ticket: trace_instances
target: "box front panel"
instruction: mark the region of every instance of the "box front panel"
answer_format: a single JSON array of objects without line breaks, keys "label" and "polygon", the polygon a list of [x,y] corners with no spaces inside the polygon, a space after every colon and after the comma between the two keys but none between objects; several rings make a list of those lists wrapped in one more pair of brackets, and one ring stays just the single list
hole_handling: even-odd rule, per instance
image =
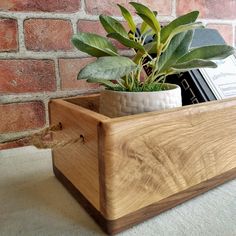
[{"label": "box front panel", "polygon": [[104,136],[100,158],[104,166],[104,176],[103,189],[104,206],[107,218],[114,220],[143,208],[162,201],[167,198],[175,194],[182,192],[191,188],[194,196],[196,194],[193,187],[236,168],[236,125],[235,121],[236,113],[236,100],[219,102],[178,109],[175,111],[169,111],[161,113],[153,113],[131,117],[113,120],[113,122],[104,122],[102,129]]}]

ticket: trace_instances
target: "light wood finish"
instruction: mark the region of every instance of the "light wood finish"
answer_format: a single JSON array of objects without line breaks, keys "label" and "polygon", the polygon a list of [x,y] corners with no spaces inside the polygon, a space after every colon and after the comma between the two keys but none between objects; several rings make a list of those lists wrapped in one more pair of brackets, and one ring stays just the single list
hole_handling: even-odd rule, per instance
[{"label": "light wood finish", "polygon": [[110,235],[116,234],[154,216],[163,212],[178,205],[217,186],[223,183],[236,177],[236,168],[232,169],[229,171],[221,175],[219,175],[206,181],[192,187],[182,192],[180,192],[151,205],[140,209],[115,220],[109,220],[104,217],[101,212],[96,209],[67,178],[63,173],[54,166],[54,172],[56,176],[67,189],[75,198],[88,213],[101,227],[104,231]]},{"label": "light wood finish", "polygon": [[62,131],[55,132],[53,139],[58,142],[65,141],[71,142],[71,144],[53,150],[53,158],[54,164],[71,182],[94,206],[98,211],[100,207],[99,202],[99,184],[98,163],[97,142],[98,144],[97,135],[97,128],[98,122],[107,118],[99,114],[68,102],[61,99],[55,99],[50,104],[50,122],[52,125],[61,122],[62,124]]},{"label": "light wood finish", "polygon": [[99,105],[100,95],[98,94],[90,94],[92,95],[76,96],[78,97],[67,98],[63,100],[66,101],[83,107],[96,112],[99,112]]},{"label": "light wood finish", "polygon": [[205,104],[198,106],[192,106],[171,111],[141,114],[137,116],[107,120],[102,122],[100,138],[100,156],[104,171],[102,179],[102,198],[101,200],[103,213],[107,219],[114,220],[167,198],[171,196],[231,170],[236,167],[236,100]]},{"label": "light wood finish", "polygon": [[199,184],[189,188],[186,190],[170,196],[156,203],[147,206],[124,216],[116,220],[107,220],[105,225],[100,225],[105,229],[107,233],[111,234],[115,234],[127,229],[136,224],[148,219],[161,213],[178,205],[213,188],[223,183],[228,180],[231,180],[236,177],[236,168],[235,168],[221,175],[217,176]]},{"label": "light wood finish", "polygon": [[109,118],[98,113],[98,95],[90,95],[85,97],[79,97],[64,101],[56,99],[50,105],[51,125],[61,121],[63,128],[55,137],[56,141],[68,138],[74,138],[81,134],[85,137],[85,143],[74,143],[68,147],[54,150],[54,166],[58,177],[66,186],[70,185],[74,192],[78,191],[78,196],[83,196],[92,204],[87,211],[95,210],[93,216],[99,224],[103,226],[106,232],[115,233],[172,207],[231,179],[236,177],[236,99],[212,102],[197,105],[193,105],[161,112],[153,112],[117,118]]}]

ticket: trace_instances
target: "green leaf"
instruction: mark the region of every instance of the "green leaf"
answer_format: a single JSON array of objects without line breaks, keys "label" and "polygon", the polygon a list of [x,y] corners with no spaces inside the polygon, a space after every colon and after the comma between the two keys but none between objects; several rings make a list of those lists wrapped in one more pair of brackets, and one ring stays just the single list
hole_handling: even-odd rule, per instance
[{"label": "green leaf", "polygon": [[[143,21],[140,28],[141,34],[143,34],[150,29],[150,26],[144,21]],[[157,13],[157,12],[155,11],[153,12],[156,17]]]},{"label": "green leaf", "polygon": [[138,66],[140,62],[140,61],[144,55],[146,53],[139,51],[138,50],[135,56],[134,56],[133,60]]},{"label": "green leaf", "polygon": [[157,42],[154,41],[154,42],[149,43],[144,45],[143,48],[144,46],[144,51],[138,50],[136,53],[135,58],[134,56],[133,61],[137,64],[141,63],[140,62],[140,61],[144,55],[148,52],[150,54],[155,54],[157,49]]},{"label": "green leaf", "polygon": [[100,15],[99,17],[100,21],[104,28],[107,32],[107,33],[111,33],[115,32],[120,34],[121,35],[125,37],[127,37],[127,33],[125,29],[121,23],[115,19],[109,16]]},{"label": "green leaf", "polygon": [[167,25],[161,29],[161,42],[164,43],[167,39],[168,37],[174,29],[181,25],[183,25],[195,22],[199,14],[199,12],[198,11],[194,11],[179,17],[171,22]]},{"label": "green leaf", "polygon": [[96,60],[96,61],[89,64],[81,70],[78,76],[78,79],[98,79],[115,80],[119,79],[124,76],[135,70],[137,66],[132,60],[126,57],[119,56],[115,56],[113,57],[101,57]]},{"label": "green leaf", "polygon": [[141,34],[145,33],[148,29],[148,24],[144,21],[143,21],[140,28]]},{"label": "green leaf", "polygon": [[125,46],[131,48],[133,48],[139,50],[143,52],[145,52],[145,50],[143,46],[137,42],[134,41],[124,37],[121,35],[117,33],[111,33],[106,36],[109,37],[110,37],[115,39],[121,43]]},{"label": "green leaf", "polygon": [[193,30],[197,28],[202,28],[204,27],[201,22],[193,22],[195,23],[184,24],[186,25],[181,25],[175,28],[170,34],[167,39],[164,43],[164,46],[163,51],[165,51],[168,47],[170,42],[174,36],[178,34],[189,30]]},{"label": "green leaf", "polygon": [[148,24],[154,32],[157,32],[156,28],[152,20],[149,20],[151,19],[146,16],[146,15],[139,13],[136,14],[139,15],[143,20],[144,22],[145,20],[146,24]]},{"label": "green leaf", "polygon": [[172,66],[172,69],[177,72],[181,72],[188,71],[194,69],[206,67],[212,68],[216,68],[217,66],[217,64],[211,61],[206,60],[196,59],[197,60],[192,60],[184,63],[180,63]]},{"label": "green leaf", "polygon": [[186,62],[190,60],[196,59],[213,60],[223,59],[235,53],[236,52],[234,48],[230,46],[226,45],[214,45],[210,46],[206,46],[198,48],[196,48],[192,50],[188,53],[182,57],[178,60],[178,63],[182,63]]},{"label": "green leaf", "polygon": [[142,4],[134,2],[130,2],[131,5],[136,9],[137,13],[155,32],[160,32],[161,29],[160,24],[156,18],[154,13],[147,7]]},{"label": "green leaf", "polygon": [[127,22],[131,31],[134,33],[135,33],[136,29],[136,25],[131,14],[130,13],[127,9],[119,4],[117,4],[120,9],[120,10],[122,14],[122,15]]},{"label": "green leaf", "polygon": [[157,43],[158,42],[154,41],[149,43],[144,45],[145,50],[150,54],[158,53],[157,52]]},{"label": "green leaf", "polygon": [[72,40],[73,45],[78,49],[83,52],[95,57],[109,56],[118,56],[117,51],[116,49],[110,41],[104,37],[95,34],[89,33],[79,33],[75,35],[73,35]]},{"label": "green leaf", "polygon": [[158,12],[157,11],[153,11],[153,13],[155,16],[155,18],[158,14]]},{"label": "green leaf", "polygon": [[120,87],[119,84],[116,84],[108,80],[102,79],[88,79],[87,82],[92,83],[98,83],[110,88],[118,88]]},{"label": "green leaf", "polygon": [[161,56],[158,63],[159,67],[159,73],[161,73],[169,68],[178,61],[179,57],[180,58],[188,52],[189,50],[190,45],[192,41],[193,35],[193,31],[191,30],[192,31],[183,32],[176,35],[171,41],[168,48],[167,49]]}]

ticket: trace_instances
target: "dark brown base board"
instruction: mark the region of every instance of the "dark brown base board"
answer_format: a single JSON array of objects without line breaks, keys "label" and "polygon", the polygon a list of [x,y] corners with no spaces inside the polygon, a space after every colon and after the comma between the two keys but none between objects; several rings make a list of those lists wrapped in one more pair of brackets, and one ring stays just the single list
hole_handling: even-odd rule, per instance
[{"label": "dark brown base board", "polygon": [[54,173],[57,178],[78,202],[86,211],[105,232],[106,233],[110,234],[109,224],[107,224],[108,221],[104,218],[98,210],[84,197],[81,193],[58,169],[53,165],[53,169]]},{"label": "dark brown base board", "polygon": [[161,213],[182,203],[211,189],[227,181],[234,179],[236,176],[236,168],[232,169],[229,171],[218,176],[201,183],[186,190],[171,196],[155,204],[153,204],[122,217],[116,220],[109,220],[105,219],[103,215],[95,208],[93,206],[67,178],[53,165],[53,168],[55,175],[59,180],[75,198],[88,213],[100,226],[107,234],[112,235],[120,232],[133,226],[134,225],[144,221]]}]

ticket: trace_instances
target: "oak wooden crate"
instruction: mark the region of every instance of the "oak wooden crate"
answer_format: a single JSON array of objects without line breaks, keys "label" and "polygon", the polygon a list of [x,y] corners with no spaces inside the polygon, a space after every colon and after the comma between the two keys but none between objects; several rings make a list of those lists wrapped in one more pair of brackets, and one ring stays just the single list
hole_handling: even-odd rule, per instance
[{"label": "oak wooden crate", "polygon": [[55,133],[54,139],[65,143],[64,147],[58,148],[53,151],[53,164],[54,172],[57,177],[107,233],[113,234],[123,230],[137,223],[154,216],[216,186],[236,177],[236,99],[233,99],[188,106],[161,112],[152,112],[118,118],[110,118],[98,113],[99,95],[90,95],[66,99],[55,99],[50,102],[50,121],[52,125],[61,122],[63,127],[61,131]]}]

